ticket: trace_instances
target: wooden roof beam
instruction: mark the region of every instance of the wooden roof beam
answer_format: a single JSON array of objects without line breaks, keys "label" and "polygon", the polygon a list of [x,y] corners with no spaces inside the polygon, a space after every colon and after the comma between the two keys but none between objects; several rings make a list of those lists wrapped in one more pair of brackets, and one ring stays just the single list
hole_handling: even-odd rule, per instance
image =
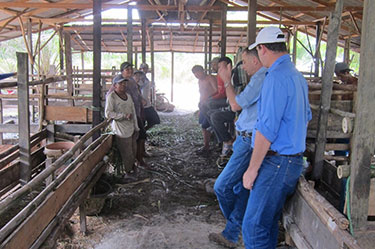
[{"label": "wooden roof beam", "polygon": [[193,49],[194,53],[195,52],[197,43],[199,37],[199,33],[197,32],[194,42]]},{"label": "wooden roof beam", "polygon": [[87,50],[91,50],[90,49],[89,47],[81,36],[79,32],[76,30],[74,30],[74,32],[80,40],[82,43],[83,44],[86,46]]},{"label": "wooden roof beam", "polygon": [[355,28],[359,35],[360,33],[361,35],[361,31],[352,12],[349,12],[351,19]]},{"label": "wooden roof beam", "polygon": [[71,36],[71,39],[80,47],[82,51],[89,51],[88,47],[86,50],[77,40],[76,40],[74,36]]}]

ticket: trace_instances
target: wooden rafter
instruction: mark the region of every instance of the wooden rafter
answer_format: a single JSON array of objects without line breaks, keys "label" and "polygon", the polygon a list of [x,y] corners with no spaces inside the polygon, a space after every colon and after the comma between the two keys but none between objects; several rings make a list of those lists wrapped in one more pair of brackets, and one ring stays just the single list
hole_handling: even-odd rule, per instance
[{"label": "wooden rafter", "polygon": [[86,51],[88,49],[86,49],[76,40],[74,36],[71,36],[71,39],[80,47],[82,51]]},{"label": "wooden rafter", "polygon": [[360,33],[361,35],[361,31],[358,25],[352,12],[349,11],[350,16],[352,21],[355,28],[359,35]]},{"label": "wooden rafter", "polygon": [[57,28],[54,32],[48,39],[40,48],[40,52],[49,42],[58,32]]},{"label": "wooden rafter", "polygon": [[[205,10],[199,19],[198,22],[199,24],[204,18],[208,12],[208,10],[206,12]],[[206,6],[212,7],[213,7],[213,6],[216,1],[217,0],[210,0],[209,4]]]},{"label": "wooden rafter", "polygon": [[122,31],[123,30],[120,30],[121,38],[122,36],[124,46],[127,47],[127,39]]},{"label": "wooden rafter", "polygon": [[108,48],[102,39],[101,43],[103,47],[107,50],[108,50]]},{"label": "wooden rafter", "polygon": [[76,30],[74,30],[74,32],[78,38],[79,38],[82,43],[83,44],[84,44],[88,51],[89,50],[90,50],[89,46],[88,46],[81,36],[79,32]]},{"label": "wooden rafter", "polygon": [[[164,17],[157,8],[157,7],[161,5],[155,5],[152,0],[148,0],[148,1],[152,7],[154,6],[156,7],[152,9],[155,10],[158,15],[162,21],[163,20],[167,25],[167,22]],[[137,7],[138,9],[138,6]]]},{"label": "wooden rafter", "polygon": [[24,25],[21,18],[19,16],[18,18],[21,28],[22,35],[24,40],[25,46],[27,50],[30,62],[33,66],[34,62],[34,59],[31,53],[31,51],[29,45],[27,41],[25,32],[24,27]]},{"label": "wooden rafter", "polygon": [[196,36],[194,42],[193,48],[193,52],[195,52],[197,43],[199,37],[199,33],[197,31]]}]

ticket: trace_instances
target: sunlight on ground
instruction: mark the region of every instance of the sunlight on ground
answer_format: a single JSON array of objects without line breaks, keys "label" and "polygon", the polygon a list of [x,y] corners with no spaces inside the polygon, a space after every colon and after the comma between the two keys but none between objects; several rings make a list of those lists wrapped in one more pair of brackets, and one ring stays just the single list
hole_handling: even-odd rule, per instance
[{"label": "sunlight on ground", "polygon": [[[177,107],[175,108],[182,111],[186,111],[193,112],[198,110],[199,97],[198,80],[194,83],[190,82],[186,84],[182,83],[174,83],[174,93],[173,104]],[[157,92],[164,93],[168,100],[171,100],[171,82],[162,81],[156,83]]]}]

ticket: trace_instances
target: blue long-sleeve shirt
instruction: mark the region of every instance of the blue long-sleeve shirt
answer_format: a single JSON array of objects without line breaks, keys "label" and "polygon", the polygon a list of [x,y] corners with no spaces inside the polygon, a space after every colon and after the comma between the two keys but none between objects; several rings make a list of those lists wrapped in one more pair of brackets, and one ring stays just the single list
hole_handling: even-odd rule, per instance
[{"label": "blue long-sleeve shirt", "polygon": [[262,85],[267,69],[268,68],[262,67],[252,76],[249,83],[241,93],[235,97],[237,103],[242,109],[241,113],[236,123],[236,129],[241,132],[243,131],[251,133],[252,132],[257,120],[257,103],[261,91]]},{"label": "blue long-sleeve shirt", "polygon": [[[308,122],[312,117],[308,99],[308,87],[305,79],[300,72],[297,71],[294,65],[291,61],[289,55],[283,55],[276,60],[268,70],[266,74],[258,104],[258,119],[253,132],[259,131],[271,144],[270,149],[284,155],[289,155],[304,152],[305,148],[305,142]],[[254,146],[255,136],[253,136],[252,146]]]}]

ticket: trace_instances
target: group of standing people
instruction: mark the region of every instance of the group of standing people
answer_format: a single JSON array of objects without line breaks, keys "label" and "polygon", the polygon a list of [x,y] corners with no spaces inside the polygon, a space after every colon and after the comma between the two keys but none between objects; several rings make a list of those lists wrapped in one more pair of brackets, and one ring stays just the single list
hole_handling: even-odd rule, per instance
[{"label": "group of standing people", "polygon": [[137,165],[148,167],[147,163],[143,160],[146,153],[145,146],[146,136],[146,131],[155,125],[160,123],[159,116],[151,104],[151,84],[146,75],[148,71],[148,64],[142,63],[139,70],[134,71],[132,63],[125,62],[120,65],[120,73],[113,79],[113,83],[107,94],[105,110],[105,116],[112,119],[112,129],[115,134],[115,144],[121,156],[124,170],[127,174],[135,172]]},{"label": "group of standing people", "polygon": [[312,116],[308,99],[308,85],[302,74],[297,71],[288,54],[285,41],[285,36],[279,28],[273,27],[268,27],[261,30],[256,38],[256,42],[242,52],[242,67],[252,79],[240,94],[236,94],[233,85],[232,65],[224,62],[219,63],[218,75],[223,80],[227,98],[233,112],[242,110],[236,123],[236,138],[233,145],[233,153],[225,167],[215,182],[214,189],[221,209],[227,224],[221,233],[210,233],[209,240],[229,248],[235,248],[241,231],[246,249],[271,249],[277,246],[278,223],[286,198],[294,191],[303,167],[303,155],[308,123]]}]

